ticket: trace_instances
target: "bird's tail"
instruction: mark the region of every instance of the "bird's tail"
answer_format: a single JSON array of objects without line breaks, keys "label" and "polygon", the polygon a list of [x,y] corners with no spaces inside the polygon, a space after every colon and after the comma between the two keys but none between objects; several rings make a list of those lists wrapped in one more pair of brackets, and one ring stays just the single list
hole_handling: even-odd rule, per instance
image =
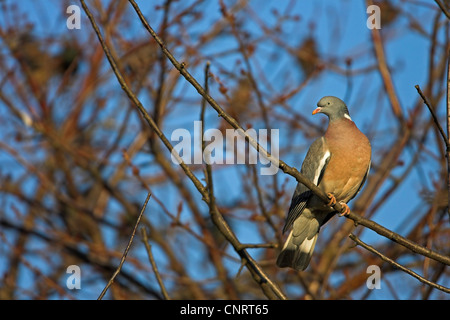
[{"label": "bird's tail", "polygon": [[300,219],[304,217],[299,217],[298,220],[303,220],[301,224],[294,223],[293,229],[290,233],[277,259],[277,263],[278,267],[290,267],[296,270],[303,271],[309,264],[312,254],[314,250],[318,235],[318,222],[314,219]]}]

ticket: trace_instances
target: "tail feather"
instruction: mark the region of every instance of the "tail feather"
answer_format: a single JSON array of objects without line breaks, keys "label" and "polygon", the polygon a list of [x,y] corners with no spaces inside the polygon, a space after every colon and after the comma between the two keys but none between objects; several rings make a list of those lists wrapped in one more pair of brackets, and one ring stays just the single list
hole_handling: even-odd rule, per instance
[{"label": "tail feather", "polygon": [[293,236],[292,230],[284,246],[277,259],[277,265],[282,268],[285,267],[290,267],[296,270],[302,271],[306,269],[311,259],[314,250],[318,235],[317,232],[311,239],[305,238],[299,245],[295,244],[296,240]]},{"label": "tail feather", "polygon": [[320,223],[316,215],[312,215],[309,210],[305,210],[294,222],[292,226],[292,230],[289,235],[283,248],[277,259],[277,265],[280,267],[291,267],[296,270],[305,270],[309,264],[316,242],[320,227]]}]

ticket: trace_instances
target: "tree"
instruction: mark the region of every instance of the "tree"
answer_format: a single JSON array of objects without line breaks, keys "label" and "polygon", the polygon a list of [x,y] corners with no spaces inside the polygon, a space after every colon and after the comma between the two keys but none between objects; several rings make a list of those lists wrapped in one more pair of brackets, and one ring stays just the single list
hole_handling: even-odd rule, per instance
[{"label": "tree", "polygon": [[[448,259],[448,134],[438,126],[445,113],[448,81],[449,26],[448,8],[439,1],[432,5],[386,1],[353,5],[323,1],[306,4],[292,0],[280,6],[242,1],[162,1],[138,5],[131,1],[80,1],[80,29],[66,29],[69,3],[58,3],[51,20],[33,16],[26,7],[4,0],[0,28],[2,47],[0,95],[2,128],[0,147],[2,209],[0,217],[2,244],[0,295],[2,299],[33,298],[96,298],[108,283],[105,297],[113,299],[153,298],[228,299],[266,298],[345,299],[385,298],[442,299],[449,293]],[[308,116],[323,95],[337,95],[347,101],[352,117],[373,143],[372,171],[364,188],[351,205],[352,212],[348,219],[335,217],[322,228],[312,261],[305,273],[277,268],[274,261],[285,236],[281,232],[292,192],[298,180],[318,192],[297,170],[311,141],[323,133],[325,123]],[[212,149],[212,143],[235,144],[225,140],[229,129],[251,136],[243,149],[237,142],[235,158],[247,159],[246,164],[211,163],[206,160],[217,156],[220,148]],[[192,162],[174,162],[172,149],[179,141],[171,135],[179,128],[193,137],[181,157]],[[368,29],[367,19],[372,18],[366,10],[371,4],[380,7],[381,29]],[[81,289],[68,289],[66,280],[71,276],[69,266],[79,266]],[[264,155],[280,170],[274,175],[261,175],[261,169],[269,167]],[[258,142],[259,163],[251,165],[248,160]],[[216,139],[206,139],[208,131],[215,134]],[[279,158],[272,154],[278,145]]]}]

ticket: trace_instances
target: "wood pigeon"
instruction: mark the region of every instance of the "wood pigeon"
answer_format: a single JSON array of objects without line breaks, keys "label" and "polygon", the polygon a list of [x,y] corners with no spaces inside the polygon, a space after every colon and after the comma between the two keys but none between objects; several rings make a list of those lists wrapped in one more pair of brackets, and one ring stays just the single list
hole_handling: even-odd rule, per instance
[{"label": "wood pigeon", "polygon": [[330,201],[327,205],[320,198],[316,196],[303,184],[299,183],[293,195],[283,232],[293,227],[277,259],[277,266],[282,267],[290,267],[296,270],[305,270],[309,263],[313,252],[320,228],[324,224],[337,213],[332,207],[338,200],[344,209],[341,215],[347,215],[350,211],[347,203],[356,196],[364,184],[370,170],[371,158],[371,148],[369,140],[357,127],[350,117],[347,107],[343,101],[336,97],[330,96],[325,96],[317,103],[317,107],[312,114],[322,113],[328,116],[329,124],[324,136],[315,140],[308,150],[300,172],[329,195]]}]

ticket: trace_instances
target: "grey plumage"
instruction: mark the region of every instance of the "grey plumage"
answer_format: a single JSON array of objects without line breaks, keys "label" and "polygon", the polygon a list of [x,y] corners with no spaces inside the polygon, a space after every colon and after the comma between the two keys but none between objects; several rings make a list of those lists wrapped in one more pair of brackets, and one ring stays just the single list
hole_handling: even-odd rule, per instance
[{"label": "grey plumage", "polygon": [[[321,137],[313,142],[313,143],[310,147],[302,165],[301,172],[304,176],[317,185],[320,182],[329,160],[329,155],[327,156],[323,137]],[[303,211],[308,201],[313,194],[305,185],[299,183],[293,195],[287,219],[283,229],[283,233],[287,231],[291,227],[293,223]],[[323,162],[317,160],[315,156],[318,154],[324,154]]]},{"label": "grey plumage", "polygon": [[[335,97],[328,96],[321,99],[318,103],[318,108],[314,110],[313,114],[320,113],[326,114],[329,119],[329,125],[325,136],[315,140],[309,148],[300,172],[327,193],[332,193],[341,204],[345,204],[357,195],[366,179],[370,165],[370,143],[351,120],[348,110],[344,102]],[[283,248],[277,259],[277,266],[282,267],[290,267],[297,270],[305,270],[309,264],[321,226],[334,216],[336,212],[308,189],[299,182],[293,195],[285,225],[283,229],[283,233],[292,228]]]}]

